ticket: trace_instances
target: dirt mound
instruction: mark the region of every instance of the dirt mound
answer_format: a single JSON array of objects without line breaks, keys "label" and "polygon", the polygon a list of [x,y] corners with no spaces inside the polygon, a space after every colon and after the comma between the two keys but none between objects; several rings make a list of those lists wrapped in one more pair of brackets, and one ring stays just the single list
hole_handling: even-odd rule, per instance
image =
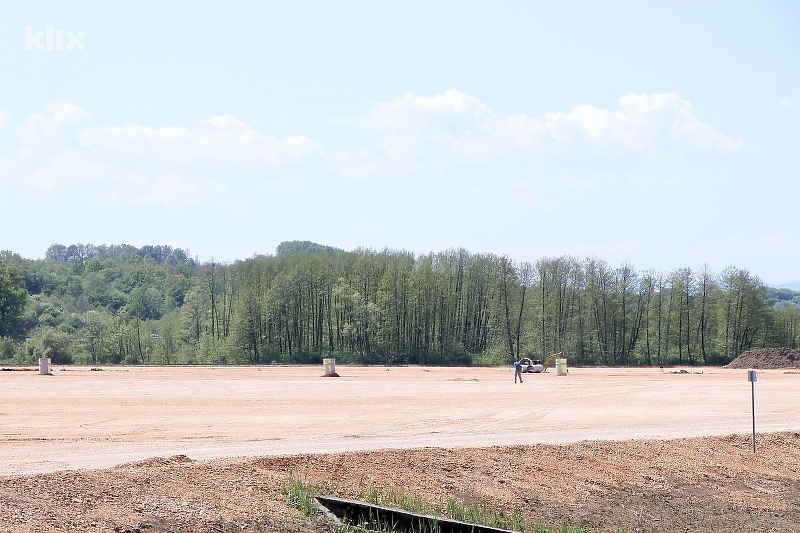
[{"label": "dirt mound", "polygon": [[748,350],[744,352],[724,368],[743,369],[771,369],[800,367],[800,352],[786,348],[761,348]]},{"label": "dirt mound", "polygon": [[281,489],[293,477],[337,497],[362,500],[371,492],[378,494],[394,490],[433,504],[441,502],[444,513],[450,498],[521,516],[530,523],[551,524],[557,532],[564,521],[600,532],[641,531],[662,533],[752,531],[798,532],[800,505],[797,466],[800,462],[800,432],[759,434],[759,454],[752,454],[750,434],[667,440],[587,441],[566,445],[502,446],[484,448],[383,450],[327,454],[196,460],[181,456],[154,458],[105,470],[76,470],[26,476],[0,476],[0,533],[66,532],[189,533],[331,533],[331,527],[305,522],[299,512],[288,505]]}]

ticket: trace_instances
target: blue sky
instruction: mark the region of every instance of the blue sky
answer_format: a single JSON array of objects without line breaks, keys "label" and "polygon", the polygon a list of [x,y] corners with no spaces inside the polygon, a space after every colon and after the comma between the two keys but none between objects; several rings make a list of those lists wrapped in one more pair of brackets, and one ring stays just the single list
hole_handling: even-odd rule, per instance
[{"label": "blue sky", "polygon": [[800,5],[795,2],[342,2],[38,2],[33,5],[0,0],[0,248],[40,258],[51,243],[166,244],[187,249],[201,260],[231,261],[273,251],[282,240],[308,240],[344,248],[402,249],[420,254],[452,248],[506,254],[521,262],[556,256],[599,257],[616,266],[627,260],[638,270],[738,266],[772,284],[800,280],[800,227],[796,207],[800,158]]}]

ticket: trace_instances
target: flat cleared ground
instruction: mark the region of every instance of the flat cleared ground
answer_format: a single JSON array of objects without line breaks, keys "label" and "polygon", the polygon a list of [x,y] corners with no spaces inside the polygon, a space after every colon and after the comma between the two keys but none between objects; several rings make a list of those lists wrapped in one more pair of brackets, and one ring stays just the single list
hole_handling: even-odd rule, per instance
[{"label": "flat cleared ground", "polygon": [[561,532],[563,522],[588,527],[594,532],[645,531],[665,533],[692,531],[800,532],[800,375],[797,369],[761,370],[756,388],[758,454],[752,452],[751,388],[746,370],[573,368],[567,377],[549,373],[525,376],[525,383],[515,385],[510,368],[340,367],[340,378],[322,378],[322,367],[170,368],[57,368],[48,377],[31,370],[0,372],[0,533],[46,532],[161,533],[277,532],[328,533],[339,531],[322,520],[308,521],[288,503],[280,488],[293,476],[333,494],[362,500],[372,493],[399,490],[438,506],[452,498],[519,515],[528,523],[514,528],[532,530],[531,523],[546,523]]},{"label": "flat cleared ground", "polygon": [[[167,457],[179,454],[198,459],[432,447],[441,448],[570,443],[594,440],[665,439],[685,437],[746,434],[752,430],[751,389],[746,370],[691,368],[689,373],[677,373],[681,369],[571,368],[567,376],[557,376],[554,372],[526,375],[523,384],[515,384],[510,368],[338,367],[339,378],[321,378],[322,367],[108,367],[98,371],[83,367],[54,367],[48,377],[33,371],[0,371],[0,476],[107,467],[152,457]],[[757,432],[794,431],[800,429],[800,374],[793,370],[761,370],[755,387]]]}]

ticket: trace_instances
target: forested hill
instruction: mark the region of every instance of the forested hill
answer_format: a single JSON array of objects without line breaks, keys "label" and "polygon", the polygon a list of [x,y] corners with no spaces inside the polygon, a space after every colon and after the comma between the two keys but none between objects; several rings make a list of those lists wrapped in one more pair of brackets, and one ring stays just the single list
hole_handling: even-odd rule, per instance
[{"label": "forested hill", "polygon": [[12,252],[0,252],[0,364],[34,364],[40,356],[49,356],[55,364],[245,364],[319,362],[322,357],[334,357],[347,364],[507,364],[521,356],[538,357],[563,350],[572,364],[722,364],[753,346],[797,348],[800,340],[800,293],[787,289],[770,289],[748,271],[729,266],[716,275],[709,268],[638,272],[629,264],[612,266],[597,258],[543,258],[533,263],[515,261],[509,257],[455,250],[418,256],[405,251],[343,250],[306,241],[281,243],[274,254],[223,264],[193,260],[186,251],[168,246],[92,245],[52,245],[41,260],[24,259]]},{"label": "forested hill", "polygon": [[322,245],[309,241],[286,241],[276,246],[276,255],[290,255],[299,253],[314,254],[324,254],[334,256],[345,251],[335,247],[333,247]]}]

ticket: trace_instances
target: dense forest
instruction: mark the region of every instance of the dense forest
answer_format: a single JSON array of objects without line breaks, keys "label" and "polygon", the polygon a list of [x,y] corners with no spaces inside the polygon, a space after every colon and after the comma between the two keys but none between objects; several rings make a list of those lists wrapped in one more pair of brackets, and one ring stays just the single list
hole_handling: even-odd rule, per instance
[{"label": "dense forest", "polygon": [[536,357],[563,351],[573,365],[682,365],[723,364],[752,346],[797,348],[800,340],[800,292],[766,287],[756,275],[732,266],[715,275],[709,268],[638,272],[628,263],[613,267],[600,259],[561,257],[521,263],[508,257],[455,250],[418,256],[405,251],[360,249],[351,252],[304,241],[291,241],[278,246],[274,255],[258,256],[228,264],[193,260],[186,251],[168,246],[156,246],[52,244],[43,259],[30,260],[8,251],[0,252],[0,364],[33,364],[41,357],[50,357],[54,364],[233,364],[316,363],[329,356],[345,363],[450,365],[506,364],[522,356]]}]

